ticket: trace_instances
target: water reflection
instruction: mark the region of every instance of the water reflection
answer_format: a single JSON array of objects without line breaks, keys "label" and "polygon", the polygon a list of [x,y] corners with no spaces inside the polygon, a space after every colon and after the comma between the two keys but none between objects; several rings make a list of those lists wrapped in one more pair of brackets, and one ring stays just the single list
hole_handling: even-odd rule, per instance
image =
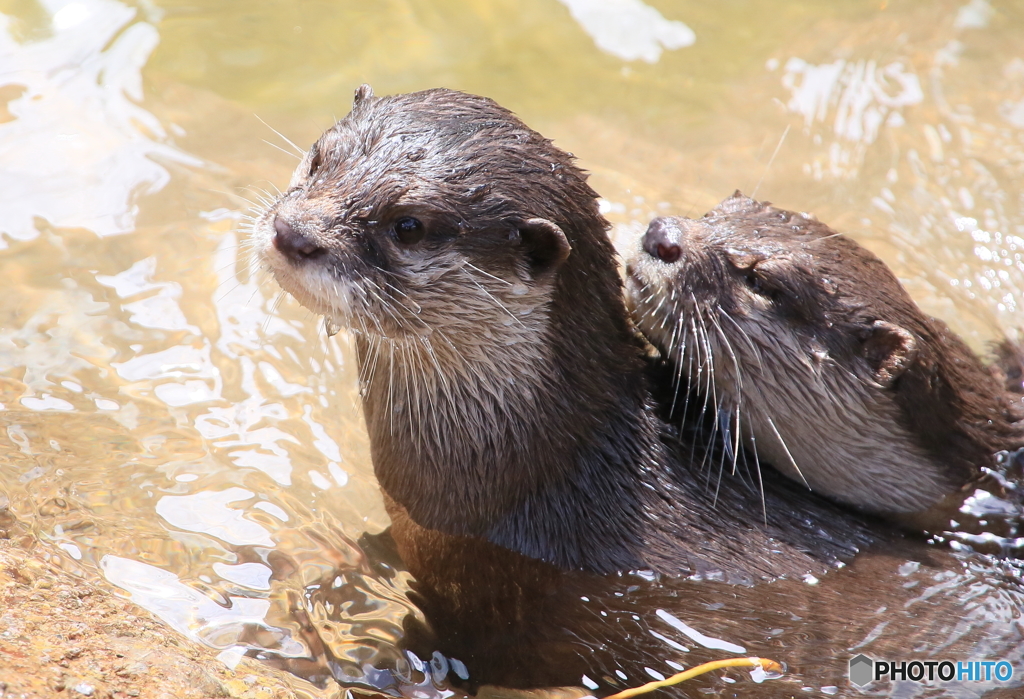
[{"label": "water reflection", "polygon": [[[796,580],[751,587],[653,577],[636,573],[605,577],[560,571],[485,544],[430,538],[431,548],[425,550],[405,522],[394,530],[395,537],[363,542],[384,560],[395,541],[402,559],[410,561],[416,576],[410,596],[422,613],[405,618],[402,639],[407,658],[446,658],[466,667],[468,676],[448,679],[467,691],[487,693],[487,684],[512,687],[582,685],[589,690],[603,692],[638,685],[729,654],[785,657],[791,671],[781,680],[753,684],[745,670],[693,680],[686,688],[686,696],[727,693],[738,697],[789,697],[798,691],[846,694],[846,659],[859,652],[878,658],[1007,657],[1013,664],[1022,661],[1016,631],[1006,634],[1007,625],[1014,627],[1022,600],[1017,568],[968,554],[956,559],[945,552],[914,543],[860,556],[854,565],[832,572],[822,580]],[[349,622],[345,602],[352,592],[338,579],[308,587],[305,604],[313,630],[326,629],[307,666],[282,661],[282,665],[314,679],[337,671],[335,626]],[[400,659],[378,657],[377,673],[364,672],[360,682],[381,689],[408,692],[408,668]],[[877,684],[862,691],[867,696],[929,696],[935,689],[904,682]],[[943,696],[977,696],[998,687],[998,683],[959,682],[943,686]],[[356,680],[355,669],[349,666],[346,677]]]},{"label": "water reflection", "polygon": [[643,60],[649,63],[656,63],[664,50],[676,50],[693,44],[696,39],[694,32],[682,22],[665,19],[658,10],[638,0],[560,0],[570,11],[573,17],[593,39],[598,48],[626,61]]},{"label": "water reflection", "polygon": [[[830,146],[826,173],[833,178],[854,178],[864,160],[866,147],[876,141],[882,127],[897,128],[906,124],[903,109],[918,104],[924,99],[919,78],[899,60],[880,67],[873,61],[863,59],[852,63],[842,59],[823,65],[812,65],[794,56],[785,63],[781,83],[792,95],[787,105],[789,109],[803,116],[805,128],[809,131],[813,123],[833,119],[833,131],[840,138]],[[807,173],[820,180],[826,175],[821,162],[815,162]]]},{"label": "water reflection", "polygon": [[[254,187],[284,186],[295,159],[262,143],[265,138],[287,149],[252,113],[303,145],[346,110],[353,86],[370,79],[380,94],[443,84],[493,95],[582,159],[621,238],[636,234],[653,214],[699,213],[739,186],[790,208],[809,210],[870,245],[895,267],[921,303],[970,336],[974,346],[1023,324],[1024,61],[1018,45],[1024,19],[1016,6],[975,0],[887,8],[846,3],[777,3],[767,6],[557,0],[267,4],[157,2],[134,6],[111,0],[19,2],[0,14],[0,225],[5,291],[0,310],[0,500],[67,568],[105,576],[180,632],[226,650],[225,659],[262,651],[330,690],[339,683],[441,696],[489,682],[564,684],[591,690],[641,682],[741,648],[789,662],[788,679],[754,686],[744,672],[705,679],[695,693],[848,692],[841,659],[852,651],[943,656],[1018,658],[1019,571],[965,551],[950,555],[935,547],[869,556],[813,581],[786,581],[763,590],[649,580],[633,574],[602,581],[559,575],[484,552],[491,564],[442,562],[416,582],[391,545],[368,536],[389,524],[372,475],[355,392],[355,369],[344,337],[326,341],[318,321],[247,272],[238,229]],[[979,497],[970,503],[976,517],[995,517],[1005,504]],[[502,605],[451,590],[490,589]],[[948,692],[972,697],[986,688],[964,685]],[[878,689],[912,697],[920,686]],[[519,604],[511,627],[502,611]]]},{"label": "water reflection", "polygon": [[[1024,260],[1020,255],[1020,198],[1006,196],[1005,183],[1020,177],[1024,146],[1019,129],[1008,129],[1021,88],[1017,57],[992,55],[993,65],[984,67],[967,56],[993,37],[995,9],[985,0],[975,0],[958,9],[947,32],[935,32],[914,51],[906,34],[896,38],[905,47],[898,59],[882,64],[869,57],[843,58],[815,65],[798,56],[788,57],[781,70],[781,84],[790,92],[787,108],[803,117],[803,133],[814,145],[810,158],[803,164],[803,174],[827,183],[860,177],[865,166],[879,171],[863,180],[877,179],[877,190],[859,204],[863,226],[886,230],[884,245],[896,246],[903,259],[931,258],[914,270],[915,284],[929,283],[935,293],[973,301],[979,287],[995,304],[968,304],[976,317],[952,319],[976,337],[991,336],[993,325],[1014,332],[1019,324]],[[975,87],[981,82],[993,83],[995,98],[980,99]],[[977,258],[976,264],[963,259],[967,250]],[[925,115],[907,122],[912,109]],[[1002,155],[991,158],[992,148]],[[777,60],[767,66],[774,71]]]},{"label": "water reflection", "polygon": [[198,166],[201,160],[170,145],[166,126],[138,104],[143,100],[141,70],[160,38],[154,25],[136,20],[137,10],[111,0],[43,0],[41,9],[48,15],[47,37],[21,44],[15,37],[15,19],[0,14],[0,61],[7,116],[0,126],[0,158],[6,166],[0,170],[0,189],[3,193],[4,218],[0,230],[12,239],[23,240],[36,236],[34,217],[43,217],[53,225],[84,227],[104,236],[134,230],[138,195],[159,191],[166,185],[171,175],[158,161]]}]

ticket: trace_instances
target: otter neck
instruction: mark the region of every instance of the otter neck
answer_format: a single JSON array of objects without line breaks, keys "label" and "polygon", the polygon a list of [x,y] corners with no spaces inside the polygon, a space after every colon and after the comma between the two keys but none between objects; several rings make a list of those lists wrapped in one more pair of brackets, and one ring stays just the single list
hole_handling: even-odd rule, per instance
[{"label": "otter neck", "polygon": [[643,566],[640,554],[649,536],[650,522],[663,506],[657,483],[669,457],[660,439],[661,426],[650,409],[643,363],[631,347],[619,348],[618,356],[595,356],[581,362],[580,350],[592,346],[564,334],[530,342],[503,344],[498,337],[483,353],[433,338],[384,339],[359,334],[356,343],[364,384],[362,394],[376,476],[385,492],[421,526],[451,534],[478,536],[518,552],[565,567],[607,572]]}]

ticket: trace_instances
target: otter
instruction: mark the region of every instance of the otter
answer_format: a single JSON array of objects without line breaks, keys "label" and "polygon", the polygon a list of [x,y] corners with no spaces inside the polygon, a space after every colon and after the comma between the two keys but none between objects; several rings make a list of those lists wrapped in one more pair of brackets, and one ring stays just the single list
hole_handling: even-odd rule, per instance
[{"label": "otter", "polygon": [[680,392],[695,391],[713,404],[729,437],[748,444],[759,459],[812,490],[864,511],[928,528],[949,524],[948,515],[998,452],[1024,447],[1021,401],[1007,392],[1020,383],[1020,348],[1007,341],[1000,346],[1002,372],[986,366],[946,324],[921,312],[886,265],[872,253],[808,215],[782,210],[736,193],[700,219],[661,217],[651,222],[627,268],[627,297],[639,327],[673,368]]},{"label": "otter", "polygon": [[257,265],[270,270],[280,285],[311,311],[323,315],[330,333],[342,326],[351,330],[360,370],[360,387],[374,470],[393,519],[428,545],[434,535],[476,538],[563,568],[603,573],[637,569],[742,582],[823,571],[879,537],[865,520],[837,513],[835,506],[780,479],[756,488],[729,478],[710,487],[702,475],[699,451],[658,416],[646,346],[626,312],[616,260],[594,192],[571,157],[490,99],[441,88],[379,98],[365,85],[357,91],[351,112],[320,137],[298,166],[287,190],[254,220],[251,239]]}]

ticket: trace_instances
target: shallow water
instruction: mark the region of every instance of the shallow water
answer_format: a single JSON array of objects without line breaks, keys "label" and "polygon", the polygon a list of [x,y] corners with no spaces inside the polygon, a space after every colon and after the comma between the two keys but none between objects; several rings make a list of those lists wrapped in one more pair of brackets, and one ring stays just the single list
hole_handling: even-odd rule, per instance
[{"label": "shallow water", "polygon": [[[0,314],[0,502],[68,568],[104,576],[180,631],[234,654],[264,647],[284,657],[310,657],[317,642],[327,643],[335,680],[302,691],[327,695],[342,683],[426,692],[434,683],[399,647],[406,615],[421,615],[408,597],[410,578],[369,558],[357,540],[389,524],[372,473],[355,390],[354,358],[343,335],[327,340],[319,321],[273,287],[249,278],[241,230],[246,211],[285,184],[297,160],[287,138],[303,148],[347,109],[355,86],[370,81],[378,95],[442,85],[490,95],[569,151],[589,170],[623,249],[655,213],[700,214],[735,189],[809,212],[863,242],[890,263],[924,309],[945,319],[977,348],[1024,323],[1024,5],[1007,2],[706,3],[562,0],[202,3],[101,0],[4,0],[0,5],[0,254],[5,277]],[[727,607],[701,631],[750,650],[761,642],[742,634],[770,630],[772,652],[798,669],[784,689],[813,695],[846,692],[845,679],[816,665],[855,646],[893,648],[897,625],[863,599],[864,637],[822,643],[835,617],[816,625],[777,622],[783,610],[842,598],[872,576],[918,576],[927,593],[903,600],[906,625],[964,613],[934,647],[998,657],[1019,645],[1017,573],[962,554],[929,568],[905,568],[909,559],[854,563],[817,598],[796,584],[751,602],[766,607],[764,624],[738,624],[743,611]],[[296,611],[304,605],[317,628],[315,639],[298,632]],[[676,633],[652,616],[636,628]],[[963,685],[955,693],[973,697],[989,686]],[[700,686],[726,693],[740,687],[719,681]],[[578,649],[601,645],[589,625],[586,638]],[[907,684],[897,693],[913,697],[921,688]]]}]

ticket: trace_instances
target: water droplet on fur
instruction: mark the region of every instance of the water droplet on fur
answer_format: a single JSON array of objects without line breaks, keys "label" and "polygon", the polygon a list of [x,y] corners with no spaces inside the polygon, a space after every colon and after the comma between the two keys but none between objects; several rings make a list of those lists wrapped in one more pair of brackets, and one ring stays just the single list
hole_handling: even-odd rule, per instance
[{"label": "water droplet on fur", "polygon": [[521,282],[517,282],[512,285],[511,290],[511,294],[518,296],[522,296],[528,293],[529,289],[526,284]]},{"label": "water droplet on fur", "polygon": [[328,337],[332,337],[338,333],[341,329],[339,325],[332,319],[328,317],[324,317],[324,329]]}]

